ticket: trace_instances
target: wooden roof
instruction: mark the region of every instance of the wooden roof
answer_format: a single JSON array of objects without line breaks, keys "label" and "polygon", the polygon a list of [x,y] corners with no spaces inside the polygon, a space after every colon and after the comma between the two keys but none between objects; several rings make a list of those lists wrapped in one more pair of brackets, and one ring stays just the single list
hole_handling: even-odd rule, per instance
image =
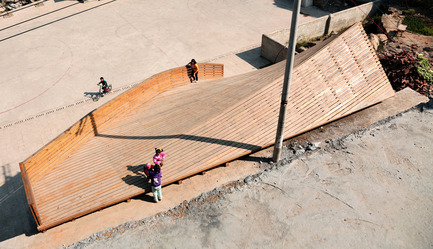
[{"label": "wooden roof", "polygon": [[[57,163],[33,170],[26,167],[26,162],[30,162],[32,157],[21,164],[21,168],[26,190],[39,230],[43,230],[61,223],[110,205],[144,193],[146,186],[142,172],[143,164],[151,162],[155,147],[163,148],[167,156],[162,169],[164,186],[232,160],[274,143],[277,124],[285,62],[256,71],[233,77],[200,82],[196,84],[184,84],[158,94],[128,108],[123,108],[100,126],[93,121],[92,126],[93,133]],[[392,88],[360,24],[356,24],[339,36],[309,52],[308,56],[298,57],[293,75],[284,137],[289,138],[360,110],[394,95]],[[137,99],[145,98],[144,90]]]}]

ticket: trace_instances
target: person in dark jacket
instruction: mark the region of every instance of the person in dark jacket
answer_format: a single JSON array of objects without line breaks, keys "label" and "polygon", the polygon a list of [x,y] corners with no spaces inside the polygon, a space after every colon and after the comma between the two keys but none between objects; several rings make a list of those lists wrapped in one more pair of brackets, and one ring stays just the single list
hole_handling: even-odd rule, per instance
[{"label": "person in dark jacket", "polygon": [[149,172],[149,174],[151,181],[152,192],[154,197],[155,202],[162,201],[161,182],[162,173],[161,175],[161,169],[159,165],[155,165]]},{"label": "person in dark jacket", "polygon": [[108,92],[107,90],[108,84],[103,77],[100,77],[100,82],[96,85],[101,85],[102,89],[104,94]]},{"label": "person in dark jacket", "polygon": [[192,59],[186,66],[191,68],[191,82],[198,82],[198,75],[199,67],[196,61],[194,60],[196,59]]}]

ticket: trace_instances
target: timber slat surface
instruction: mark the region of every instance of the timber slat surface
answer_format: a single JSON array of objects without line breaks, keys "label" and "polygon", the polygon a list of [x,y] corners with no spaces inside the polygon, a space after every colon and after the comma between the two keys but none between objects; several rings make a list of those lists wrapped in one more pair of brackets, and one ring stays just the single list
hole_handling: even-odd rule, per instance
[{"label": "timber slat surface", "polygon": [[[38,216],[38,229],[43,230],[74,218],[143,193],[148,185],[144,182],[142,168],[144,163],[151,162],[155,147],[163,148],[167,155],[162,171],[164,186],[232,160],[256,150],[273,144],[278,116],[285,61],[257,71],[233,77],[206,81],[202,80],[220,77],[223,73],[222,66],[216,68],[206,64],[200,65],[199,84],[190,84],[185,76],[186,67],[164,72],[149,79],[152,84],[137,86],[118,98],[117,102],[108,103],[102,108],[95,111],[94,115],[85,120],[84,136],[72,153],[64,152],[58,158],[54,152],[42,150],[23,163],[26,193],[31,195],[28,200],[34,202]],[[370,44],[359,23],[339,36],[331,39],[306,56],[301,54],[295,61],[285,132],[286,139],[367,107],[395,95]],[[74,139],[68,138],[54,143],[74,144]],[[46,160],[46,164],[38,164],[38,160]]]}]

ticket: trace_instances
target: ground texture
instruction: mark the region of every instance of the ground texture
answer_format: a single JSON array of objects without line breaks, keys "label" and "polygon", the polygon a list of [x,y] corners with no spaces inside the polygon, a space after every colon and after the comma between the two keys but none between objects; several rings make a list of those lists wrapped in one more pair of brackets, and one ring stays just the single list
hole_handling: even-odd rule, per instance
[{"label": "ground texture", "polygon": [[93,235],[85,240],[72,244],[69,248],[274,248],[433,248],[433,181],[433,159],[430,154],[433,143],[433,106],[431,102],[374,124],[366,128],[339,139],[329,140],[309,147],[287,146],[283,159],[278,165],[263,163],[264,171],[203,194],[168,211],[147,219],[129,222]]}]

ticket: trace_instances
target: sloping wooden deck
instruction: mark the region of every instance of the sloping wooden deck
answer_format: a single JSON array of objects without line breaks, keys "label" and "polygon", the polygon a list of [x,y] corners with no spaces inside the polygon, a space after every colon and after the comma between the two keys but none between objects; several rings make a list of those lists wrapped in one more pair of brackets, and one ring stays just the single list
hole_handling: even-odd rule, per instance
[{"label": "sloping wooden deck", "polygon": [[[89,118],[92,125],[89,129],[93,133],[86,140],[56,163],[46,167],[40,166],[35,171],[25,165],[37,161],[31,157],[20,165],[29,203],[38,225],[38,229],[42,230],[143,193],[146,186],[142,175],[143,164],[151,162],[155,147],[163,148],[167,155],[163,169],[163,185],[169,184],[237,158],[274,143],[285,62],[247,74],[191,84],[185,84],[153,96],[149,100],[122,110],[101,125]],[[320,47],[296,59],[284,137],[289,138],[367,107],[395,95],[360,23]]]}]

